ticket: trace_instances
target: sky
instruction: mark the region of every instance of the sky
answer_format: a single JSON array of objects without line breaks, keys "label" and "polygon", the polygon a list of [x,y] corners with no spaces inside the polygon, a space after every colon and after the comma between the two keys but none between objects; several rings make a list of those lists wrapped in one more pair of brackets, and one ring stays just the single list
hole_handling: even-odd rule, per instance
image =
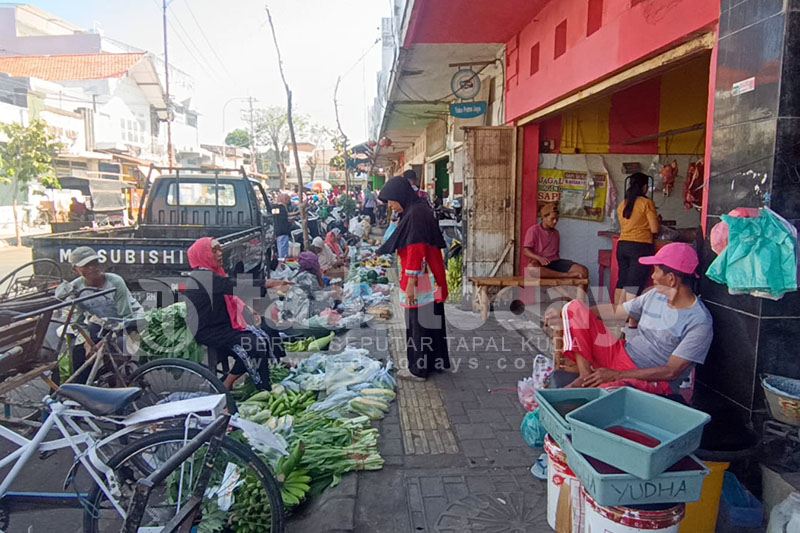
[{"label": "sky", "polygon": [[[336,128],[333,98],[337,77],[342,76],[338,97],[342,128],[352,144],[368,140],[366,113],[374,98],[381,54],[380,35],[381,18],[390,15],[390,0],[210,0],[172,0],[168,8],[169,63],[195,77],[195,96],[192,107],[199,112],[200,142],[219,143],[223,142],[223,106],[225,110],[224,128],[226,132],[245,125],[240,116],[248,102],[235,99],[225,105],[231,98],[257,98],[256,106],[286,105],[286,94],[281,80],[265,8],[269,4],[275,26],[287,79],[293,94],[294,112],[308,115],[313,122],[331,128]],[[161,0],[31,0],[26,2],[86,29],[100,26],[104,36],[162,55],[163,51]]]}]

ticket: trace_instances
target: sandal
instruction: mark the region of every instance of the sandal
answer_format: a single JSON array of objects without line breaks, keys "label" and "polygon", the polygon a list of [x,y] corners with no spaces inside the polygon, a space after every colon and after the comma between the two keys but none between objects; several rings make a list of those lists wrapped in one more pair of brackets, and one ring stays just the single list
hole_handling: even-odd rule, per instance
[{"label": "sandal", "polygon": [[409,381],[413,381],[422,382],[426,381],[426,378],[414,375],[411,371],[407,369],[399,370],[396,376],[397,378]]},{"label": "sandal", "polygon": [[547,453],[542,453],[531,468],[530,471],[533,476],[540,480],[546,481],[548,477],[547,474]]}]

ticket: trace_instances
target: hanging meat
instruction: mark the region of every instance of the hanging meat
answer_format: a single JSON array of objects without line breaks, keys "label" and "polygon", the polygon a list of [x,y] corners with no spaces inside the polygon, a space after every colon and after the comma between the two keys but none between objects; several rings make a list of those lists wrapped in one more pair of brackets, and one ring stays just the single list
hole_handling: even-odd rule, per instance
[{"label": "hanging meat", "polygon": [[684,187],[684,206],[687,211],[694,207],[698,208],[702,206],[703,197],[702,188],[704,184],[704,165],[702,159],[694,163],[690,163]]},{"label": "hanging meat", "polygon": [[672,163],[663,167],[660,173],[663,179],[662,191],[665,196],[669,196],[674,188],[675,180],[678,175],[678,164],[676,160],[673,160]]}]

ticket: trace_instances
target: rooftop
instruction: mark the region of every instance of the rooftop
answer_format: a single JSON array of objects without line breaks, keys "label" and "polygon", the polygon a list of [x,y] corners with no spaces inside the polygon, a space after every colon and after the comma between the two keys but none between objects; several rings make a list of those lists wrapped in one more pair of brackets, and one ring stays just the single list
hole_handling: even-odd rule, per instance
[{"label": "rooftop", "polygon": [[98,53],[96,54],[57,55],[25,56],[14,56],[0,57],[0,71],[19,78],[33,77],[50,81],[75,81],[99,79],[120,78],[127,73],[145,57],[146,53],[124,53],[120,54]]}]

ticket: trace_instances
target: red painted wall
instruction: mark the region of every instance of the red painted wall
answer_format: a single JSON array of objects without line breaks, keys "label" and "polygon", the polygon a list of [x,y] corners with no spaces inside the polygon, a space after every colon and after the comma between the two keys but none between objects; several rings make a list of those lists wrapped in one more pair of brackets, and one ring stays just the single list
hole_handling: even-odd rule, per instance
[{"label": "red painted wall", "polygon": [[660,78],[653,78],[646,81],[624,89],[613,94],[609,122],[609,153],[644,154],[654,154],[659,152],[659,144],[657,139],[650,141],[625,145],[623,141],[657,134],[659,130],[660,106],[660,90],[661,82]]},{"label": "red painted wall", "polygon": [[[605,0],[601,28],[586,38],[588,3],[584,0],[561,0],[550,2],[522,30],[507,43],[508,49],[517,48],[519,71],[507,84],[506,119],[512,121],[642,60],[688,39],[695,33],[714,28],[719,17],[720,0],[648,0],[631,7],[631,0]],[[555,27],[567,19],[567,52],[554,60]],[[531,75],[527,67],[530,63],[530,49],[540,42],[540,63],[538,72]]]},{"label": "red painted wall", "polygon": [[[529,259],[522,257],[522,244],[527,229],[537,222],[537,205],[538,183],[539,153],[540,129],[539,124],[531,124],[523,127],[522,191],[520,221],[520,242],[518,247],[520,255],[520,276]],[[560,136],[560,120],[559,122],[559,138]]]}]

